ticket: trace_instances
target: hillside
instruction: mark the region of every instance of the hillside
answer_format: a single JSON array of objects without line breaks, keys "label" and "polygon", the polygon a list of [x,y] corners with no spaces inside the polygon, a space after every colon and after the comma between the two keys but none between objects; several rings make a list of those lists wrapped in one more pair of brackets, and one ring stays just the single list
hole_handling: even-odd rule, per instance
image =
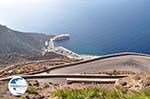
[{"label": "hillside", "polygon": [[[3,64],[13,63],[23,61],[32,60],[41,59],[41,55],[40,51],[43,46],[44,46],[44,42],[52,36],[40,33],[28,33],[16,31],[9,28],[5,26],[0,25],[0,65]],[[51,58],[54,56],[58,56],[56,55],[50,55],[50,59]],[[42,58],[43,60],[43,57]]]},{"label": "hillside", "polygon": [[11,29],[10,29],[5,26],[0,25],[0,54],[16,53],[23,54],[27,53],[27,54],[35,52],[40,50],[44,44],[44,41],[49,38],[49,36],[44,34],[36,33],[27,33],[15,31]]}]

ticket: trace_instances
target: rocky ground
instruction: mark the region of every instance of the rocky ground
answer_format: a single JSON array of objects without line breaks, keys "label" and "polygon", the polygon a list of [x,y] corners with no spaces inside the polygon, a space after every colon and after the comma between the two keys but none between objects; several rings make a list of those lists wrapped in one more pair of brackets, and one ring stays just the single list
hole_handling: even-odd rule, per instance
[{"label": "rocky ground", "polygon": [[78,89],[82,88],[86,88],[92,86],[92,87],[96,86],[94,87],[99,87],[112,88],[113,86],[112,84],[108,85],[110,84],[103,85],[99,84],[88,84],[82,83],[66,84],[62,85],[60,84],[56,84],[41,82],[36,81],[38,80],[29,80],[28,83],[28,88],[27,92],[23,95],[19,97],[16,97],[12,95],[11,94],[8,89],[7,86],[7,82],[1,82],[0,85],[0,99],[19,99],[17,98],[23,99],[21,98],[26,99],[48,99],[51,95],[52,92],[58,89],[67,88],[74,88],[74,89],[78,88]]},{"label": "rocky ground", "polygon": [[0,82],[0,99],[19,99],[17,98],[24,99],[48,99],[50,97],[51,93],[57,89],[65,88],[67,88],[65,87],[73,89],[72,88],[76,89],[85,88],[92,86],[98,87],[111,88],[115,88],[120,87],[124,88],[128,90],[131,90],[139,92],[139,91],[145,89],[149,89],[150,91],[150,72],[141,72],[143,73],[135,74],[134,74],[128,77],[120,79],[115,85],[111,84],[91,84],[81,83],[65,84],[64,85],[58,84],[53,84],[49,82],[40,82],[36,80],[28,80],[28,85],[29,85],[28,89],[26,93],[20,97],[16,97],[10,94],[7,87],[7,82]]},{"label": "rocky ground", "polygon": [[80,60],[74,59],[72,59],[64,56],[64,57],[52,59],[46,60],[33,61],[25,62],[18,63],[7,66],[4,68],[4,66],[1,70],[0,68],[0,77],[6,77],[14,75],[25,74],[29,74],[37,72],[43,71],[51,67],[53,67],[61,65],[68,63],[70,63],[75,62]]},{"label": "rocky ground", "polygon": [[143,89],[148,89],[146,88],[150,89],[150,72],[143,72],[141,73],[135,74],[131,76],[124,78],[120,79],[115,85],[115,86],[120,87],[121,87],[131,90],[135,91],[139,91]]}]

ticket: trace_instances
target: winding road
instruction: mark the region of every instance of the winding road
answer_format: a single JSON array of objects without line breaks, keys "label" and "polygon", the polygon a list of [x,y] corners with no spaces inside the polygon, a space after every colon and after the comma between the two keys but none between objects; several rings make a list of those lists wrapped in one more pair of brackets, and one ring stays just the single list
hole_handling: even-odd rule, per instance
[{"label": "winding road", "polygon": [[[150,69],[150,56],[146,54],[142,54],[136,53],[127,52],[125,53],[121,53],[108,55],[102,56],[98,58],[86,61],[84,61],[77,63],[69,64],[56,67],[51,68],[42,72],[41,74],[41,72],[37,74],[28,75],[24,75],[22,76],[28,79],[36,79],[48,82],[58,83],[62,83],[66,82],[66,79],[69,78],[87,78],[92,77],[90,78],[94,78],[98,77],[93,75],[92,76],[88,75],[80,75],[80,73],[96,73],[104,71],[111,71],[115,70],[120,71],[127,71],[136,72],[149,71]],[[104,79],[109,77],[110,79],[114,77],[110,76],[108,76],[108,75],[104,77],[100,75],[98,78],[104,78]],[[10,78],[5,78],[8,79]]]},{"label": "winding road", "polygon": [[65,74],[69,74],[82,73],[86,72],[88,73],[92,73],[104,71],[115,70],[127,71],[138,72],[150,70],[150,59],[149,55],[145,55],[136,53],[120,53],[122,54],[110,55],[99,58],[96,59],[91,61],[92,60],[78,64],[74,64],[70,66],[65,66],[61,68],[59,68],[53,69],[48,72],[51,74],[59,74],[57,73]]},{"label": "winding road", "polygon": [[[94,73],[104,71],[111,71],[115,70],[120,71],[129,71],[139,73],[137,72],[149,71],[150,69],[150,56],[148,55],[136,53],[121,53],[119,54],[107,55],[96,59],[90,60],[88,61],[70,65],[63,66],[58,68],[54,68],[49,71],[48,70],[48,74],[71,74],[88,73]],[[65,82],[67,77],[66,78],[48,79],[44,79],[44,81],[48,81],[52,82],[57,83]],[[42,74],[37,74],[40,75]]]}]

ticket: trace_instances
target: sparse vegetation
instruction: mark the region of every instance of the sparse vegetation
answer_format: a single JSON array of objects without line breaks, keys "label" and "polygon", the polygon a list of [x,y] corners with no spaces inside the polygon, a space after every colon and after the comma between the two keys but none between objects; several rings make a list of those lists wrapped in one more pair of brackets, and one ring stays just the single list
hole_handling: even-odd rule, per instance
[{"label": "sparse vegetation", "polygon": [[25,97],[21,96],[20,95],[19,99],[25,99]]},{"label": "sparse vegetation", "polygon": [[134,91],[130,91],[125,89],[118,88],[114,89],[106,89],[93,87],[89,87],[89,88],[78,89],[74,89],[68,88],[59,89],[52,93],[50,99],[56,97],[54,98],[63,99],[150,99],[150,90],[143,90],[139,92]]},{"label": "sparse vegetation", "polygon": [[27,92],[31,94],[37,94],[38,92],[37,91],[34,87],[30,86],[28,86]]}]

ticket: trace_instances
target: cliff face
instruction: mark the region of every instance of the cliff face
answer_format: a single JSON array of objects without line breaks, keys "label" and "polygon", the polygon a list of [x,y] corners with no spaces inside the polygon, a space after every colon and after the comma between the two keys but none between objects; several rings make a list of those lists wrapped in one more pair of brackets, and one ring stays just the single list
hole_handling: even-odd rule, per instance
[{"label": "cliff face", "polygon": [[37,33],[26,33],[15,31],[10,29],[5,26],[0,25],[0,54],[16,53],[23,54],[28,54],[39,51],[42,47],[44,45],[44,41],[48,39],[49,37],[48,35]]}]

